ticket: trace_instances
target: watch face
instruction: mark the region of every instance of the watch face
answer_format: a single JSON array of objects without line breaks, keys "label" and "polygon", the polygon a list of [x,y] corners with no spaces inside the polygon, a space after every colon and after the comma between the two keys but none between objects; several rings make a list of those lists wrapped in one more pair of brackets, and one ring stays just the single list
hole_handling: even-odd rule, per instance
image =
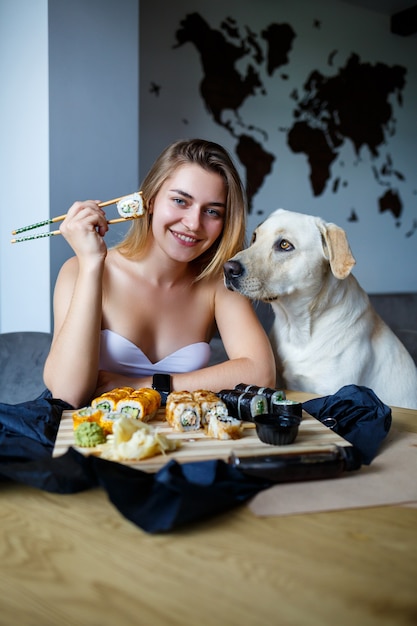
[{"label": "watch face", "polygon": [[171,390],[171,378],[169,374],[154,374],[153,379],[153,387],[159,391],[166,392],[170,392]]}]

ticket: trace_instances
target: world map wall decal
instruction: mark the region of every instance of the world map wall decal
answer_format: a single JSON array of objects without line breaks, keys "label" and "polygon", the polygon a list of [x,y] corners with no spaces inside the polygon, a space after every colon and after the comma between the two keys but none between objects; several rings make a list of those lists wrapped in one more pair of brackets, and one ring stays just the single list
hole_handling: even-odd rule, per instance
[{"label": "world map wall decal", "polygon": [[[342,149],[349,143],[359,164],[365,150],[371,165],[369,174],[381,190],[375,200],[375,209],[380,213],[389,212],[399,226],[403,212],[403,202],[397,184],[405,182],[405,175],[395,167],[389,143],[396,132],[395,107],[402,107],[407,70],[404,66],[368,62],[353,51],[343,62],[338,63],[338,51],[334,49],[328,51],[327,61],[329,72],[313,70],[308,73],[302,87],[291,91],[292,124],[284,128],[277,110],[275,132],[285,134],[287,146],[292,153],[307,160],[311,193],[315,198],[329,191],[336,194],[339,189],[348,185],[350,180],[340,174],[344,167]],[[215,124],[224,129],[236,141],[235,154],[245,171],[249,208],[249,212],[253,212],[254,199],[271,173],[277,157],[266,145],[271,128],[262,125],[262,114],[256,123],[245,120],[243,108],[249,98],[267,98],[269,94],[264,76],[276,76],[282,81],[289,81],[291,74],[291,53],[297,42],[297,33],[289,23],[270,23],[257,32],[245,25],[240,25],[233,17],[225,17],[218,28],[213,28],[198,12],[186,14],[175,30],[173,50],[189,44],[197,55],[202,71],[199,92],[206,110]],[[349,220],[354,221],[360,219],[352,206]],[[320,20],[315,20],[311,28],[320,29]],[[411,236],[416,230],[415,223],[405,236]]]}]

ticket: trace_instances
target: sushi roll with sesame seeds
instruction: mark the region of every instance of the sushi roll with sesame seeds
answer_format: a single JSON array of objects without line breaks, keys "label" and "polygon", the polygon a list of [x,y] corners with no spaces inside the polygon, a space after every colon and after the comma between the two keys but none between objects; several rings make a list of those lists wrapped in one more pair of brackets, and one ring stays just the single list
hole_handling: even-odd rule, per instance
[{"label": "sushi roll with sesame seeds", "polygon": [[179,431],[188,431],[199,430],[201,423],[201,409],[199,404],[193,397],[192,393],[187,391],[177,391],[175,392],[171,392],[168,396],[166,406],[166,420],[173,429]]},{"label": "sushi roll with sesame seeds", "polygon": [[237,439],[241,437],[243,432],[243,422],[229,415],[217,415],[214,413],[209,416],[207,428],[207,435],[213,438],[222,440],[233,439]]}]

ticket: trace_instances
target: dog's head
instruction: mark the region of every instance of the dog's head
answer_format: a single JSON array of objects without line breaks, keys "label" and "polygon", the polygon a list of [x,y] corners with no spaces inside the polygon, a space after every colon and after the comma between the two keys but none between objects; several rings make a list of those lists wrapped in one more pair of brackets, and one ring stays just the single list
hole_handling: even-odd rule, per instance
[{"label": "dog's head", "polygon": [[344,279],[349,275],[355,263],[344,230],[334,224],[325,222],[319,217],[278,209],[256,228],[253,234],[251,246],[237,254],[224,265],[225,284],[228,288],[239,292],[252,299],[272,301],[282,296],[291,294],[297,291],[319,290],[325,274],[330,272],[338,279]]}]

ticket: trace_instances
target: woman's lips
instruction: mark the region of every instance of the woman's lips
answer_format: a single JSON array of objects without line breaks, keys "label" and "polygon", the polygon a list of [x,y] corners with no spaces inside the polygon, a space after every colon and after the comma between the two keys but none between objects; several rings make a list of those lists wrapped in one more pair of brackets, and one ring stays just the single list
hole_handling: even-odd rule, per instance
[{"label": "woman's lips", "polygon": [[191,246],[194,245],[200,241],[195,237],[174,231],[171,230],[171,232],[175,238],[179,240],[182,244]]}]

